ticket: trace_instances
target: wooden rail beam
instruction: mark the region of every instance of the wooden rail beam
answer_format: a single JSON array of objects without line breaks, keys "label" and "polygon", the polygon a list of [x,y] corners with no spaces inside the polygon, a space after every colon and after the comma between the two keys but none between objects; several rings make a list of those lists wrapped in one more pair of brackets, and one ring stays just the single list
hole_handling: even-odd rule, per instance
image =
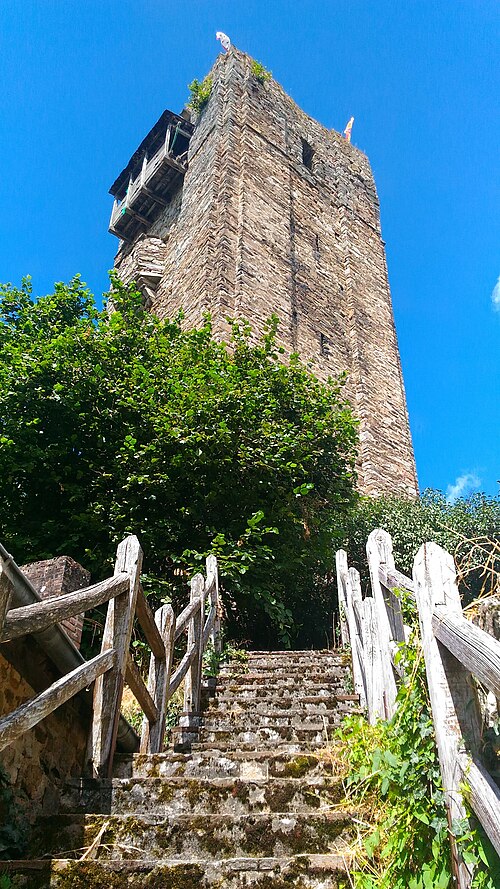
[{"label": "wooden rail beam", "polygon": [[79,692],[96,680],[100,676],[114,667],[116,660],[116,653],[114,649],[108,649],[61,678],[33,699],[22,705],[10,714],[0,719],[0,751],[6,747]]},{"label": "wooden rail beam", "polygon": [[136,612],[137,618],[146,638],[146,640],[155,658],[160,659],[165,659],[165,648],[163,639],[160,631],[155,621],[155,617],[140,585],[136,603]]},{"label": "wooden rail beam", "polygon": [[[183,610],[176,619],[175,630],[175,640],[177,640],[182,633],[187,629],[193,616],[201,609],[201,597],[195,597]],[[201,575],[196,575],[197,577],[201,577]]]},{"label": "wooden rail beam", "polygon": [[129,579],[127,574],[121,573],[91,586],[26,606],[11,609],[6,616],[3,630],[0,635],[0,642],[6,642],[22,636],[40,631],[61,621],[88,611],[126,591],[129,585]]},{"label": "wooden rail beam", "polygon": [[138,668],[129,652],[125,676],[125,681],[149,721],[156,722],[158,718],[158,710],[149,692],[144,683]]},{"label": "wooden rail beam", "polygon": [[435,636],[458,660],[494,694],[496,698],[500,700],[500,642],[461,615],[450,612],[441,607],[436,607],[432,619],[432,624]]}]

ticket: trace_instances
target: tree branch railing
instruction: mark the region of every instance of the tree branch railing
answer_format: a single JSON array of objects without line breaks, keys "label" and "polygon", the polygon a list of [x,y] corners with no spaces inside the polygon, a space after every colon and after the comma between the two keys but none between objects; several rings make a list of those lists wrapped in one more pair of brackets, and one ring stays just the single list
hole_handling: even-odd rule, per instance
[{"label": "tree branch railing", "polygon": [[400,593],[404,591],[415,605],[418,616],[433,720],[448,817],[454,880],[458,889],[469,889],[473,876],[472,866],[465,862],[454,836],[455,825],[466,817],[466,800],[475,814],[496,851],[500,856],[500,789],[480,761],[482,722],[476,687],[476,679],[500,699],[500,643],[463,616],[453,557],[434,542],[421,545],[414,562],[412,580],[395,568],[390,535],[379,528],[370,534],[366,545],[372,594],[362,598],[359,573],[348,565],[346,553],[342,550],[336,553],[337,575],[343,644],[351,646],[355,687],[367,709],[367,716],[372,725],[379,719],[389,719],[395,714],[397,687],[406,678],[396,656],[400,644],[407,640],[410,630],[403,622]]},{"label": "tree branch railing", "polygon": [[[164,605],[153,614],[144,594],[140,580],[143,554],[137,537],[129,536],[119,544],[113,576],[83,589],[46,600],[16,607],[16,583],[27,581],[20,569],[2,547],[0,551],[0,644],[58,625],[61,621],[108,602],[107,613],[100,653],[61,677],[47,689],[9,714],[0,718],[0,751],[71,698],[93,684],[93,712],[87,752],[87,766],[95,777],[111,777],[124,684],[129,686],[144,714],[139,751],[146,753],[159,753],[164,746],[167,703],[184,679],[185,685],[183,718],[188,726],[194,724],[200,710],[202,662],[203,654],[210,638],[216,651],[220,651],[220,608],[217,563],[213,555],[207,558],[207,579],[199,573],[191,580],[191,601],[176,620],[171,605]],[[129,650],[136,616],[151,652],[149,676],[147,686]],[[188,636],[186,653],[172,676],[175,642],[185,632]],[[205,598],[210,602],[209,614],[205,620]]]}]

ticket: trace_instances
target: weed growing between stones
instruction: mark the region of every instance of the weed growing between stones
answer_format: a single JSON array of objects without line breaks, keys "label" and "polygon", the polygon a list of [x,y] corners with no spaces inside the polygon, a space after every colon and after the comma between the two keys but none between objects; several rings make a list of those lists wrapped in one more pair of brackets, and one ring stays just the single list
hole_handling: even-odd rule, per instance
[{"label": "weed growing between stones", "polygon": [[272,73],[262,64],[256,60],[252,60],[251,67],[251,72],[260,83],[263,84],[269,81],[272,77]]},{"label": "weed growing between stones", "polygon": [[208,76],[201,82],[195,79],[187,86],[190,92],[190,99],[186,106],[199,115],[207,104],[211,94],[212,88],[212,78]]}]

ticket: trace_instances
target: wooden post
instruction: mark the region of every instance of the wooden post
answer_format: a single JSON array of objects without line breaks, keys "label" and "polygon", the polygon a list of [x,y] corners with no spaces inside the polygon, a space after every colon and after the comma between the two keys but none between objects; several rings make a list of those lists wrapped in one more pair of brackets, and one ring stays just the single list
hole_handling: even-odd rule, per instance
[{"label": "wooden post", "polygon": [[413,575],[430,699],[449,824],[452,856],[452,868],[458,889],[469,889],[472,879],[472,867],[465,863],[453,835],[453,822],[463,819],[466,815],[460,788],[463,778],[460,763],[463,758],[465,740],[473,752],[479,748],[481,724],[477,698],[470,672],[435,638],[432,623],[435,606],[445,606],[452,614],[462,614],[453,557],[435,543],[426,543],[420,547],[414,562]]},{"label": "wooden post", "polygon": [[[363,671],[360,656],[361,639],[358,635],[353,605],[353,591],[351,585],[351,577],[348,568],[347,554],[343,549],[336,552],[337,581],[339,589],[342,588],[345,612],[345,620],[347,625],[348,645],[350,643],[353,675],[354,689],[360,697],[360,702],[363,707],[366,701],[363,679]],[[353,578],[359,581],[359,574]],[[359,587],[359,594],[361,597],[361,591]]]},{"label": "wooden post", "polygon": [[210,554],[206,560],[206,572],[207,578],[206,585],[210,588],[212,577],[214,580],[210,595],[210,605],[216,609],[216,613],[213,630],[212,629],[211,637],[215,653],[219,655],[222,649],[221,624],[221,603],[219,591],[218,569],[216,556]]},{"label": "wooden post", "polygon": [[143,160],[141,171],[141,186],[143,186],[145,182],[146,174],[146,166],[147,168],[148,159],[147,154],[145,154]]},{"label": "wooden post", "polygon": [[[356,661],[359,671],[359,683],[362,690],[358,692],[360,695],[360,702],[361,706],[367,706],[369,679],[367,672],[369,665],[366,660],[366,655],[364,647],[363,625],[365,617],[359,572],[354,568],[350,568],[348,572],[348,595],[350,602],[350,617],[352,621],[353,628],[350,632],[352,641],[351,644],[356,650]],[[358,691],[356,680],[355,681],[355,690]]]},{"label": "wooden post", "polygon": [[158,709],[158,719],[156,723],[150,724],[147,718],[143,719],[141,738],[140,753],[157,753],[162,752],[165,732],[166,712],[174,649],[175,623],[175,616],[171,605],[164,605],[155,612],[155,622],[163,641],[166,656],[158,659],[152,652],[150,662],[148,684],[148,689]]},{"label": "wooden post", "polygon": [[392,552],[392,543],[388,533],[380,529],[376,529],[369,535],[366,547],[370,576],[372,593],[375,605],[376,619],[382,674],[385,717],[390,719],[394,713],[397,690],[391,655],[392,629],[388,614],[387,605],[379,578],[379,569],[382,564],[393,567]]},{"label": "wooden post", "polygon": [[204,598],[205,582],[202,574],[196,574],[191,581],[191,602],[197,598],[201,598],[201,606],[191,618],[189,624],[187,650],[189,651],[192,645],[196,645],[196,652],[186,675],[184,691],[184,711],[187,728],[196,727],[200,709],[202,660],[202,635],[204,616]]},{"label": "wooden post", "polygon": [[89,741],[89,757],[94,775],[103,778],[111,778],[112,767],[124,680],[127,664],[141,571],[143,554],[137,537],[129,536],[118,545],[114,574],[128,573],[130,579],[129,589],[109,602],[102,644],[102,652],[114,647],[116,654],[114,668],[97,679],[94,686],[93,719]]},{"label": "wooden post", "polygon": [[347,616],[347,603],[345,581],[345,571],[347,567],[347,557],[344,550],[338,550],[336,554],[336,567],[339,613],[341,636],[341,641],[343,646],[348,646],[350,643]]},{"label": "wooden post", "polygon": [[168,157],[167,156],[169,152],[169,148],[170,138],[172,126],[170,123],[167,128],[166,133],[164,147],[164,157]]}]

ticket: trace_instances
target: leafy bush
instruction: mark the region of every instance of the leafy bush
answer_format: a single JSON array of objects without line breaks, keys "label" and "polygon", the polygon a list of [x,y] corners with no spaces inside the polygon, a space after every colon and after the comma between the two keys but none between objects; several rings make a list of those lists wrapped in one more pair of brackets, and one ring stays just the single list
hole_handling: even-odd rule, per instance
[{"label": "leafy bush", "polygon": [[268,81],[272,78],[272,73],[263,65],[256,60],[252,60],[251,65],[251,72],[261,84],[263,84]]},{"label": "leafy bush", "polygon": [[20,563],[67,553],[88,567],[96,580],[110,572],[116,543],[127,533],[137,533],[145,553],[146,588],[157,598],[183,608],[187,598],[186,580],[210,551],[218,555],[229,638],[248,639],[259,645],[323,642],[332,612],[334,552],[341,539],[341,522],[354,500],[354,460],[357,429],[338,382],[322,386],[294,357],[286,367],[275,344],[275,320],[261,343],[251,346],[247,327],[234,325],[230,350],[212,338],[209,320],[199,330],[183,331],[179,321],[161,321],[144,310],[139,292],[113,281],[113,313],[97,312],[92,296],[77,277],[68,285],[58,284],[53,294],[33,300],[29,281],[19,290],[6,285],[0,291],[0,537]]},{"label": "leafy bush", "polygon": [[208,76],[201,82],[195,79],[187,86],[190,91],[190,98],[187,107],[198,114],[202,111],[207,104],[211,94],[212,88],[212,78]]},{"label": "leafy bush", "polygon": [[411,576],[414,557],[422,543],[432,540],[453,554],[458,567],[459,581],[463,602],[467,604],[479,595],[495,592],[500,565],[500,497],[477,494],[449,503],[441,491],[427,490],[418,500],[394,497],[360,498],[350,516],[345,529],[345,545],[348,550],[349,562],[361,572],[363,588],[368,589],[369,580],[367,570],[366,541],[371,531],[379,527],[388,531],[392,538],[396,568]]}]

